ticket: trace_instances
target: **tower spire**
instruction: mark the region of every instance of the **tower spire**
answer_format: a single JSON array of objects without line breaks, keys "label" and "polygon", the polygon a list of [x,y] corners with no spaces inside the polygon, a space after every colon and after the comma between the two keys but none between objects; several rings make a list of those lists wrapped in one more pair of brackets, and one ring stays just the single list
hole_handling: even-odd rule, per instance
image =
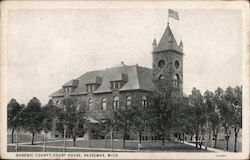
[{"label": "tower spire", "polygon": [[182,53],[181,49],[180,49],[170,28],[169,23],[159,42],[153,51],[156,52],[160,52],[170,50],[178,51],[176,52]]},{"label": "tower spire", "polygon": [[182,38],[179,44],[179,47],[183,53],[183,43]]},{"label": "tower spire", "polygon": [[157,42],[155,38],[154,39],[152,45],[153,47],[153,49],[154,51],[157,46]]}]

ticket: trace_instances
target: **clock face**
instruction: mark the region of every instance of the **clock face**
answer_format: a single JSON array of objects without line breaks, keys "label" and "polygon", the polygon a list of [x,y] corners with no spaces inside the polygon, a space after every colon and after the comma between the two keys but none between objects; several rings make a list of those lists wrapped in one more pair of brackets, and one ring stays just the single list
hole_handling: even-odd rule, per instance
[{"label": "clock face", "polygon": [[163,68],[165,65],[165,61],[164,60],[160,60],[158,63],[158,67],[161,68]]},{"label": "clock face", "polygon": [[176,60],[175,63],[175,68],[178,69],[180,65],[179,63],[180,62]]}]

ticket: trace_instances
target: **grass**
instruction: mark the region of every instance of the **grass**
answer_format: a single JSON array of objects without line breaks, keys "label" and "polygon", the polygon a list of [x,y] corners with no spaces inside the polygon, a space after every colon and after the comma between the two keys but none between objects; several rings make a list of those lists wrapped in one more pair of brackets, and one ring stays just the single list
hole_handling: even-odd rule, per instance
[{"label": "grass", "polygon": [[[105,140],[95,140],[87,141],[79,140],[79,138],[76,142],[76,147],[80,147],[101,148],[105,148]],[[173,142],[167,142],[166,145],[166,150],[169,151],[187,151],[187,152],[191,150],[199,151],[199,150],[193,147],[187,146],[182,146],[185,144],[181,144]],[[144,150],[149,150],[154,151],[161,150],[161,141],[156,142],[150,141],[145,141],[141,143],[143,144]],[[27,142],[27,144],[31,144],[31,138],[32,140],[31,134],[20,134],[18,138],[18,142]],[[126,149],[138,150],[137,149],[138,142],[127,140],[126,143]],[[123,149],[123,146],[122,141],[113,141],[113,148],[119,149]],[[35,136],[35,144],[43,145],[43,143],[36,143],[36,142],[43,141],[43,135],[40,135],[36,134]],[[219,149],[224,150],[225,146],[225,142],[223,141],[218,141],[217,143],[217,147],[215,148]],[[63,142],[59,142],[47,142],[47,145],[52,146],[63,146]],[[234,147],[233,138],[229,140],[229,151],[233,152]],[[237,151],[240,152],[242,151],[242,147],[240,142],[238,141],[237,147]],[[71,141],[67,141],[67,147],[71,147],[73,146],[73,142]],[[107,148],[111,148],[110,140],[107,140],[106,147]],[[8,135],[7,140],[8,144],[11,144],[11,135]],[[59,140],[61,139],[55,138],[48,138],[47,141],[55,140]],[[211,143],[207,145],[211,148]],[[14,138],[14,144],[15,142],[15,136]],[[36,150],[38,149],[33,149]]]},{"label": "grass", "polygon": [[[22,134],[18,135],[18,142],[30,142],[31,144],[32,138],[31,134]],[[43,141],[44,137],[45,136],[41,135],[35,134],[34,142],[35,140],[35,142],[39,141]],[[11,135],[8,135],[7,138],[7,143],[10,144],[11,144]],[[49,138],[46,140],[58,140],[58,138]],[[16,138],[14,134],[14,142],[12,143],[16,143]]]},{"label": "grass", "polygon": [[[166,141],[165,146],[165,150],[162,150],[161,145],[161,141],[145,141],[143,142],[142,143],[143,147],[142,151],[147,152],[163,152],[208,152],[205,150],[199,149],[194,147],[179,143]],[[78,151],[76,152],[85,151],[83,152],[90,151],[98,151],[98,148],[105,148],[105,140],[89,140],[91,141],[83,140],[77,140],[76,142],[76,146],[74,146],[80,148],[78,149],[73,149],[73,142],[71,141],[67,141],[66,144],[68,153],[69,152]],[[21,146],[19,151],[33,151],[38,152],[42,151],[42,147],[43,143],[35,143],[34,147],[31,144],[29,148],[29,146]],[[63,141],[60,141],[56,142],[47,142],[46,146],[53,146],[53,147],[57,146],[60,148],[47,148],[47,151],[60,152],[62,152]],[[133,141],[127,140],[126,143],[126,149],[138,151],[137,150],[138,141]],[[113,141],[113,148],[116,149],[123,149],[123,142],[121,141]],[[110,141],[107,141],[106,146],[107,150],[111,148]],[[9,145],[8,150],[10,152],[14,151],[14,146],[10,146]],[[91,148],[87,150],[83,148]],[[38,147],[35,146],[40,146]]]}]

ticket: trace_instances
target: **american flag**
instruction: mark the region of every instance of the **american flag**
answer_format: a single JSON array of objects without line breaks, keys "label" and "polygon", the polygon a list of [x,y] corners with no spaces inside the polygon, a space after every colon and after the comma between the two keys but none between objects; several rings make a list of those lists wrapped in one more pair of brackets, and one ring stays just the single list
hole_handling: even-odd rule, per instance
[{"label": "american flag", "polygon": [[171,9],[168,9],[168,16],[177,20],[179,20],[179,17],[178,12]]}]

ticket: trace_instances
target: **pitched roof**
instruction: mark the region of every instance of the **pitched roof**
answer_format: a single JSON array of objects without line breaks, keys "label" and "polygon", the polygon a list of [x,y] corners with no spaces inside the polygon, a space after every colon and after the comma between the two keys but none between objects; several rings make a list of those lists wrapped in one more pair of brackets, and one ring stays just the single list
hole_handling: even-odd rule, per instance
[{"label": "pitched roof", "polygon": [[158,52],[162,51],[171,50],[178,51],[176,52],[182,53],[182,52],[178,45],[170,28],[169,25],[168,25],[160,41],[156,47],[155,46],[154,52]]},{"label": "pitched roof", "polygon": [[[152,70],[148,68],[142,67],[135,65],[130,66],[124,65],[123,66],[115,67],[107,69],[94,71],[91,71],[84,74],[75,80],[78,80],[79,82],[78,86],[72,91],[71,95],[87,94],[86,84],[89,84],[89,82],[93,81],[93,77],[101,77],[102,81],[100,85],[94,92],[95,93],[99,93],[112,92],[110,85],[110,81],[124,81],[124,85],[119,89],[120,91],[135,90],[151,90],[155,87],[152,81]],[[54,97],[61,96],[65,95],[63,89],[60,89],[49,96]],[[65,84],[72,82],[70,81]]]}]

